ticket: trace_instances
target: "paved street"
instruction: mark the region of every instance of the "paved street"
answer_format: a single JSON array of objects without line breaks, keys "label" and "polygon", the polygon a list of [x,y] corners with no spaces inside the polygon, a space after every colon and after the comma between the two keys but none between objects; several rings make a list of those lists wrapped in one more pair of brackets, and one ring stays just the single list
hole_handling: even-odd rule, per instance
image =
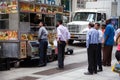
[{"label": "paved street", "polygon": [[[104,71],[94,75],[88,76],[84,75],[84,72],[88,71],[87,70],[87,58],[85,44],[76,43],[70,46],[67,46],[75,49],[74,50],[74,55],[66,55],[65,62],[65,69],[63,70],[56,70],[57,65],[57,61],[56,61],[49,63],[48,64],[46,67],[41,67],[43,68],[37,67],[27,67],[13,68],[9,71],[1,71],[0,74],[0,80],[120,80],[120,78],[118,74],[114,73],[111,71],[111,67],[104,67]],[[113,59],[112,64],[116,63],[117,62],[114,56],[113,55]],[[115,52],[115,48],[117,47],[114,47],[113,53]]]}]

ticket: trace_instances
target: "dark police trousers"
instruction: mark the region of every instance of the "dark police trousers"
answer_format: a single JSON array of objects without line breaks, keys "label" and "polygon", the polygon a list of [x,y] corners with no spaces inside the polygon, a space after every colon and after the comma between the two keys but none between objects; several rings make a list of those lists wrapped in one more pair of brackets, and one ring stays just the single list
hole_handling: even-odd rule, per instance
[{"label": "dark police trousers", "polygon": [[60,44],[58,41],[58,67],[60,68],[64,68],[64,58],[65,50],[66,42],[64,41],[60,41]]},{"label": "dark police trousers", "polygon": [[97,63],[99,70],[102,70],[102,57],[101,59],[102,55],[101,51],[102,49],[102,44],[100,43],[98,44],[97,57]]},{"label": "dark police trousers", "polygon": [[96,44],[90,44],[88,50],[88,71],[91,73],[97,73],[97,49],[98,45]]},{"label": "dark police trousers", "polygon": [[39,50],[40,54],[39,52],[40,59],[40,63],[38,64],[46,65],[47,63],[47,51],[48,43],[47,39],[42,39],[38,42],[41,42],[39,44],[39,48],[40,52]]}]

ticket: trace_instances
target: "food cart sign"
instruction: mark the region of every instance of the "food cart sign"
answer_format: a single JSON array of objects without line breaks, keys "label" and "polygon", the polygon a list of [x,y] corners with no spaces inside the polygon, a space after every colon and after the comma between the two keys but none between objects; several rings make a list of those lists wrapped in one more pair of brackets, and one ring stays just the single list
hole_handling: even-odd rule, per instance
[{"label": "food cart sign", "polygon": [[42,13],[47,13],[47,5],[45,4],[41,4],[43,5],[39,5],[41,6],[40,11]]},{"label": "food cart sign", "polygon": [[58,11],[59,13],[63,13],[63,7],[58,7]]},{"label": "food cart sign", "polygon": [[17,31],[14,31],[10,30],[12,31],[8,30],[3,30],[5,31],[0,31],[0,40],[18,40],[18,35]]},{"label": "food cart sign", "polygon": [[35,12],[40,12],[40,8],[41,10],[40,6],[41,5],[35,5]]},{"label": "food cart sign", "polygon": [[0,13],[7,13],[7,3],[5,2],[0,2]]},{"label": "food cart sign", "polygon": [[18,4],[17,0],[13,0],[9,3],[8,4],[8,8],[7,6],[8,13],[17,13],[18,11],[18,5],[17,7]]},{"label": "food cart sign", "polygon": [[25,12],[31,11],[29,10],[30,8],[29,9],[30,5],[30,4],[22,2],[20,2],[20,11]]},{"label": "food cart sign", "polygon": [[26,46],[26,41],[22,41],[21,43],[20,41],[20,58],[26,58],[27,56],[26,52],[27,53],[26,51],[27,47]]},{"label": "food cart sign", "polygon": [[58,11],[58,7],[54,6],[52,8],[52,13],[57,13]]},{"label": "food cart sign", "polygon": [[49,6],[48,4],[47,8],[47,12],[48,14],[52,13],[52,6]]},{"label": "food cart sign", "polygon": [[9,13],[17,13],[18,12],[17,3],[18,5],[17,0],[12,0],[10,1],[6,1],[2,2],[1,0],[0,5],[0,13],[4,14]]},{"label": "food cart sign", "polygon": [[29,7],[30,12],[34,12],[35,11],[35,7],[34,4],[30,4]]}]

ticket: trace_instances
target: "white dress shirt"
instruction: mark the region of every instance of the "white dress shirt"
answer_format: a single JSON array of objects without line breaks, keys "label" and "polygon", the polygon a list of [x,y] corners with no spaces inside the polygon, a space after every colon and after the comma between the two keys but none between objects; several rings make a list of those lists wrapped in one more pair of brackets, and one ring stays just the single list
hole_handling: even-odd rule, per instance
[{"label": "white dress shirt", "polygon": [[57,29],[57,40],[60,41],[58,40],[63,41],[68,41],[66,40],[70,39],[70,34],[67,28],[62,25],[59,25]]},{"label": "white dress shirt", "polygon": [[98,30],[99,34],[99,43],[102,43],[103,39],[103,34],[101,30]]}]

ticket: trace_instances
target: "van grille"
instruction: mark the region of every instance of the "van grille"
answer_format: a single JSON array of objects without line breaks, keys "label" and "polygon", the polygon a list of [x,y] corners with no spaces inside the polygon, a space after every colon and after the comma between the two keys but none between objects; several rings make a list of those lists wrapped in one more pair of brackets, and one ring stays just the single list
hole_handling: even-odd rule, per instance
[{"label": "van grille", "polygon": [[73,33],[79,33],[80,29],[81,28],[77,25],[68,25],[68,30]]}]

